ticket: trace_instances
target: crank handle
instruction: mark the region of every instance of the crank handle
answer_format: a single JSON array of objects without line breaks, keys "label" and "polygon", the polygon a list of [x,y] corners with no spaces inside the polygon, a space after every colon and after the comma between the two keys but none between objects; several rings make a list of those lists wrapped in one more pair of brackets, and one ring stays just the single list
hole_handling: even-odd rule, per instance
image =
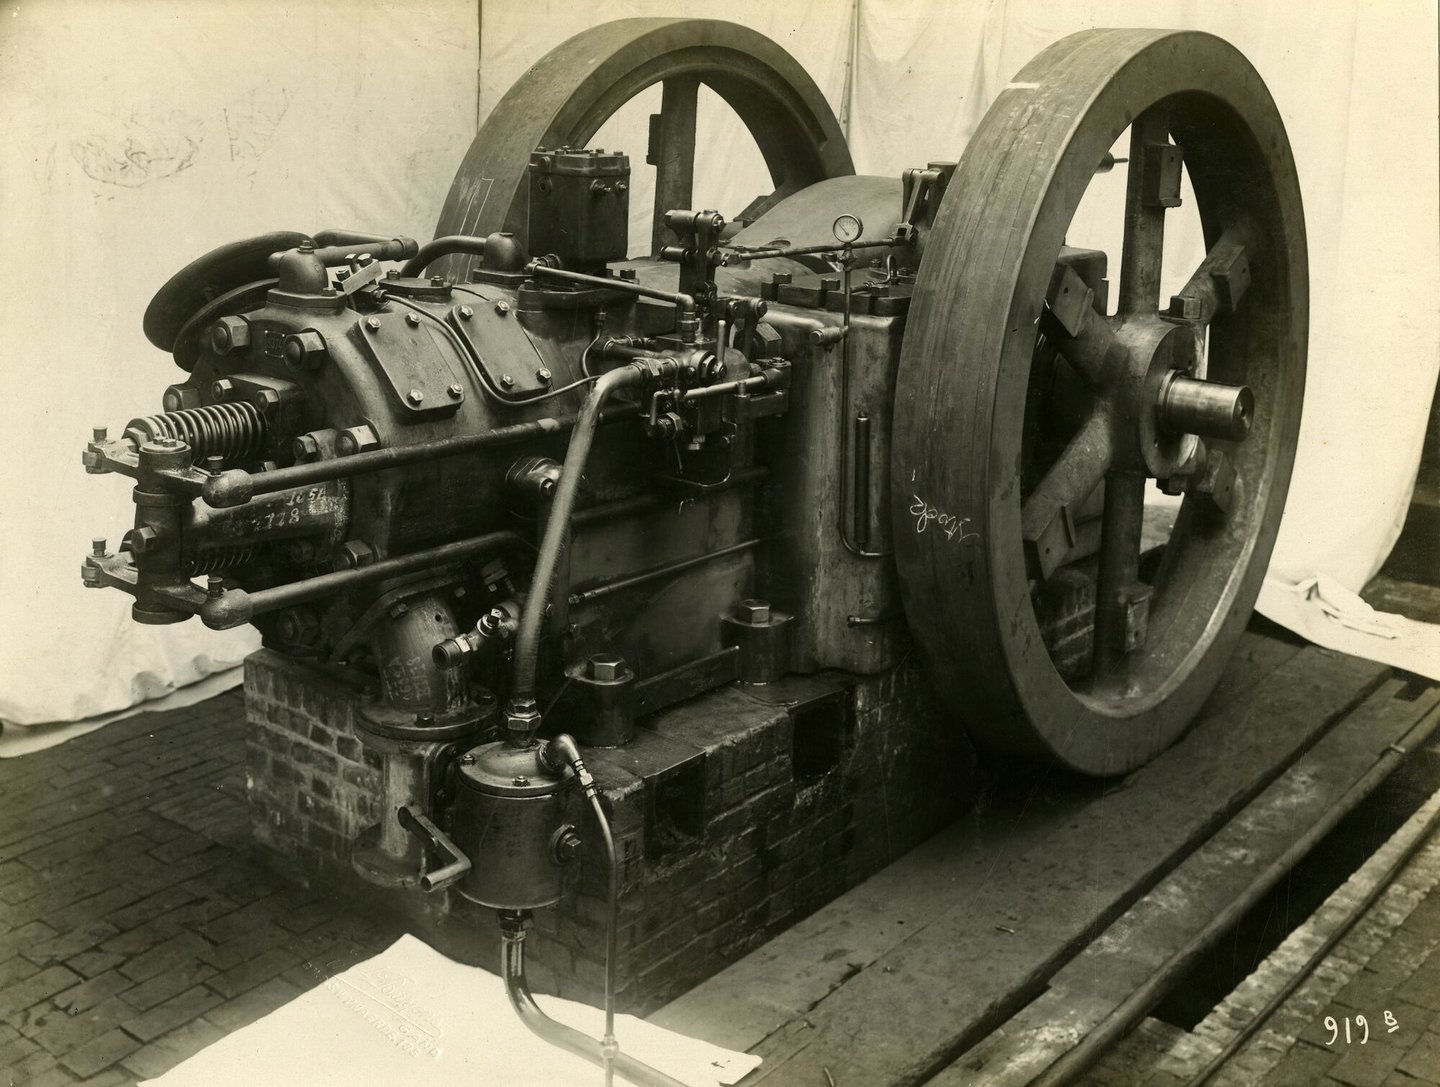
[{"label": "crank handle", "polygon": [[441,867],[422,873],[419,883],[422,889],[427,892],[441,890],[458,881],[471,870],[471,862],[445,834],[423,812],[413,812],[406,806],[401,806],[397,811],[397,819],[404,828],[423,842],[427,848],[444,857],[446,861]]}]

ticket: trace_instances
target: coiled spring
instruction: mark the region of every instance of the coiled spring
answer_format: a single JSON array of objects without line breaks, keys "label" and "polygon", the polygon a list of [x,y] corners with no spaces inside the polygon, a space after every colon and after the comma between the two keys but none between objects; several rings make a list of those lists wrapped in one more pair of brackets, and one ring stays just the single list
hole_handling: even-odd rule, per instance
[{"label": "coiled spring", "polygon": [[200,576],[234,568],[245,564],[255,557],[256,551],[254,547],[237,546],[225,548],[208,549],[186,557],[185,562],[187,576]]},{"label": "coiled spring", "polygon": [[189,445],[196,460],[211,456],[222,456],[228,463],[256,457],[265,447],[267,436],[267,422],[260,410],[249,402],[225,402],[200,407],[165,412],[132,420],[126,427],[126,435],[139,444],[161,437],[183,440]]}]

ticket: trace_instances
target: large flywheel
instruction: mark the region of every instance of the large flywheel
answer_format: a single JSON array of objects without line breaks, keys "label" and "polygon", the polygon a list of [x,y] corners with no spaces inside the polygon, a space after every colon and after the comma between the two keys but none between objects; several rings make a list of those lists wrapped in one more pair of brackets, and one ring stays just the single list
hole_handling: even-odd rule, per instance
[{"label": "large flywheel", "polygon": [[[458,171],[437,223],[436,235],[480,235],[506,230],[525,237],[527,213],[526,170],[535,149],[586,145],[602,124],[629,101],[654,84],[663,85],[661,111],[653,125],[651,153],[657,167],[654,248],[671,241],[658,217],[666,210],[691,207],[697,99],[701,83],[709,87],[731,107],[752,135],[771,175],[775,191],[752,210],[755,215],[790,194],[823,179],[854,173],[845,137],[822,93],[802,67],[778,45],[748,28],[719,20],[634,18],[604,24],[567,39],[533,66],[498,103],[474,139]],[[473,258],[455,255],[452,273],[467,275]]]},{"label": "large flywheel", "polygon": [[[1282,120],[1259,75],[1236,49],[1207,33],[1099,29],[1070,36],[1042,52],[1003,90],[966,149],[925,249],[902,351],[892,461],[895,548],[906,612],[935,683],[980,739],[1096,775],[1123,772],[1144,762],[1179,737],[1209,695],[1247,622],[1271,553],[1291,471],[1303,393],[1308,309],[1307,262],[1300,191]],[[1062,254],[1081,196],[1127,127],[1130,133],[1117,306],[1108,314],[1102,286]],[[1159,295],[1167,209],[1179,203],[1184,170],[1192,183],[1208,253],[1175,298]],[[1146,498],[1160,488],[1184,497],[1167,542],[1152,550],[1141,547]]]}]

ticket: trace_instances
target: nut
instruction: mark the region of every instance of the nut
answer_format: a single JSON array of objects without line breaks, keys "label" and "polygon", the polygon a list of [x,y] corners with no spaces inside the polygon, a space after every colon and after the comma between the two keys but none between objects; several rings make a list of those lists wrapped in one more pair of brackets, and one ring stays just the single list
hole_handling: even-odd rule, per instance
[{"label": "nut", "polygon": [[219,354],[228,354],[232,349],[247,347],[250,341],[248,321],[236,316],[227,316],[219,319],[211,326],[210,337],[213,350]]},{"label": "nut", "polygon": [[457,383],[448,386],[447,391],[448,395],[453,399],[460,400],[463,396],[463,389],[461,385]]},{"label": "nut", "polygon": [[368,544],[358,540],[351,540],[343,544],[336,555],[335,562],[336,569],[348,569],[357,568],[369,565],[375,560],[375,552]]},{"label": "nut", "polygon": [[420,318],[415,312],[407,312],[405,315],[406,324],[412,327],[417,327],[420,323]]},{"label": "nut", "polygon": [[418,406],[424,402],[424,395],[422,391],[417,388],[411,388],[406,395],[407,402],[412,405]]},{"label": "nut", "polygon": [[320,458],[321,450],[318,442],[312,434],[303,434],[294,439],[292,443],[292,451],[297,462],[310,461]]},{"label": "nut", "polygon": [[515,382],[513,376],[509,374],[502,374],[500,380],[502,385],[507,389],[513,387]]},{"label": "nut", "polygon": [[462,320],[469,320],[473,317],[474,311],[470,306],[460,306],[458,312],[459,315]]},{"label": "nut", "polygon": [[590,678],[605,682],[613,682],[621,679],[625,668],[624,660],[619,655],[602,653],[592,655],[588,661],[587,669]]},{"label": "nut", "polygon": [[222,401],[227,399],[235,389],[234,383],[229,378],[222,378],[212,383],[210,390],[213,399],[217,401]]},{"label": "nut", "polygon": [[510,307],[508,303],[502,300],[495,303],[494,309],[496,314],[502,317],[507,316],[510,311]]},{"label": "nut", "polygon": [[539,382],[543,384],[548,384],[552,379],[552,372],[547,368],[542,367],[536,371],[536,377]]},{"label": "nut", "polygon": [[307,368],[314,369],[324,362],[326,354],[326,345],[322,336],[314,330],[306,330],[302,332],[288,335],[283,339],[283,351],[287,364],[293,369]]},{"label": "nut", "polygon": [[771,618],[771,608],[768,601],[757,599],[747,599],[739,602],[736,606],[736,617],[753,625],[768,623]]},{"label": "nut", "polygon": [[381,328],[381,322],[378,317],[371,316],[365,319],[364,325],[367,330],[373,333],[379,332]]}]

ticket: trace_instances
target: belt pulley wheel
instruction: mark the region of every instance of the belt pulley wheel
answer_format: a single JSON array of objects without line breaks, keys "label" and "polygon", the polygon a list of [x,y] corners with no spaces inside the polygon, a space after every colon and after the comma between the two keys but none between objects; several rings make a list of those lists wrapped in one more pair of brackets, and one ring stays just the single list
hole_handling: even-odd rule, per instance
[{"label": "belt pulley wheel", "polygon": [[[576,35],[551,51],[524,75],[498,103],[474,139],[456,175],[436,226],[436,235],[480,235],[504,230],[525,238],[528,195],[526,176],[530,155],[535,149],[586,145],[603,123],[636,95],[658,83],[663,85],[656,187],[655,247],[673,241],[657,218],[665,210],[690,207],[694,159],[696,98],[701,82],[725,100],[750,131],[767,165],[776,190],[764,207],[819,180],[855,172],[843,133],[819,88],[795,60],[774,42],[743,26],[722,21],[633,18],[608,23]],[[449,257],[451,275],[467,279],[474,257]]]},{"label": "belt pulley wheel", "polygon": [[[1001,93],[967,148],[946,196],[920,266],[900,362],[892,459],[896,556],[907,614],[936,685],[980,740],[1096,775],[1124,772],[1154,756],[1181,735],[1208,696],[1248,620],[1273,546],[1291,470],[1303,393],[1308,307],[1306,247],[1298,181],[1281,117],[1257,73],[1236,49],[1206,33],[1101,29],[1072,35],[1039,54]],[[1086,305],[1084,284],[1057,271],[1056,258],[1086,187],[1127,126],[1131,134],[1117,313],[1107,318]],[[1024,426],[1036,417],[1032,371],[1055,351],[1064,359],[1086,405],[1063,450],[1041,465]],[[1091,651],[1079,671],[1061,675],[1035,606],[1055,578],[1078,579],[1094,596]],[[1208,253],[1179,299],[1158,298],[1166,206],[1175,202],[1181,157],[1192,181]],[[1150,478],[1164,478],[1186,495],[1163,554],[1140,556],[1141,517]],[[1075,514],[1104,488],[1099,554],[1084,558],[1075,541]]]}]

